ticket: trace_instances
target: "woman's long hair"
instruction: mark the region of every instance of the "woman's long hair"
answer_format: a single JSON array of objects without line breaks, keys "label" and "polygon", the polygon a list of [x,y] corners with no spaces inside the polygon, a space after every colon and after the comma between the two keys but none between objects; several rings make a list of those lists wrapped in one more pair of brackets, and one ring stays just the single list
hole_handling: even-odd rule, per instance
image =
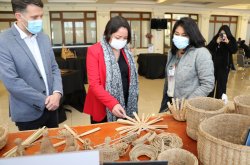
[{"label": "woman's long hair", "polygon": [[189,38],[189,45],[186,49],[185,47],[186,51],[188,48],[193,46],[193,47],[197,48],[204,47],[206,42],[199,29],[195,21],[191,18],[187,17],[184,17],[177,21],[176,22],[173,28],[171,36],[171,44],[172,42],[171,51],[173,55],[175,55],[178,49],[174,44],[172,40],[175,32],[177,28],[177,27],[181,26],[184,30],[186,34]]}]

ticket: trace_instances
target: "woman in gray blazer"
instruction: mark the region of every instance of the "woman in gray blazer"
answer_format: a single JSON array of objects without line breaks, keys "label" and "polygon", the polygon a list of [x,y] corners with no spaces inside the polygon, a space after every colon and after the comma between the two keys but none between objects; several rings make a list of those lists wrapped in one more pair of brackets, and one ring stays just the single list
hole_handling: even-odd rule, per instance
[{"label": "woman in gray blazer", "polygon": [[160,112],[163,112],[167,110],[167,102],[171,100],[170,98],[183,98],[187,99],[199,96],[206,96],[213,90],[214,84],[214,68],[210,52],[205,48],[205,40],[200,32],[197,25],[193,19],[185,17],[177,21],[174,26],[172,33],[172,45],[171,49],[168,54],[168,58],[165,70],[166,75],[164,88],[163,93],[163,97],[161,105]]}]

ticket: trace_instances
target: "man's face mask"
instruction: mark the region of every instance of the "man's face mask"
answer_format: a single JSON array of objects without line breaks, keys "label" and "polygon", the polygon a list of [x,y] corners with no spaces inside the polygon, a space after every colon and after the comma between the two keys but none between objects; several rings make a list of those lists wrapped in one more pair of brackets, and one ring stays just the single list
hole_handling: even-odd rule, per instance
[{"label": "man's face mask", "polygon": [[33,34],[37,34],[37,33],[41,32],[43,24],[41,19],[37,20],[28,20],[22,16],[23,19],[27,22],[28,22],[28,25],[24,27],[29,31],[29,32]]}]

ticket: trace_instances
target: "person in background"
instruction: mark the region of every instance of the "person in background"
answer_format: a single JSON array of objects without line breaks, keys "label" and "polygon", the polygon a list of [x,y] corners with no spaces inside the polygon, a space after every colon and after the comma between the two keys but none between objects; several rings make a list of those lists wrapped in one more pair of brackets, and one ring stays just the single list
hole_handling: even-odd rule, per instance
[{"label": "person in background", "polygon": [[238,49],[237,43],[236,40],[231,33],[229,26],[225,25],[222,25],[219,30],[218,32],[213,38],[207,46],[211,53],[214,64],[215,72],[216,88],[215,86],[216,92],[214,89],[210,95],[208,96],[213,97],[215,93],[215,98],[220,99],[221,99],[223,94],[227,95],[226,94],[227,83],[228,77],[229,72],[232,67],[233,63],[232,58],[232,54],[236,53]]},{"label": "person in background", "polygon": [[171,49],[168,54],[168,59],[165,70],[166,74],[165,83],[163,93],[163,97],[161,105],[160,112],[163,112],[167,110],[167,102],[171,100],[170,98],[177,98],[181,99],[183,98],[187,99],[200,96],[206,96],[213,90],[214,84],[214,69],[211,55],[205,47],[205,40],[200,32],[197,25],[193,19],[185,17],[177,21],[174,26],[172,32],[171,40],[172,44]]},{"label": "person in background", "polygon": [[11,28],[0,34],[0,78],[3,82],[9,93],[10,117],[16,124],[19,130],[24,130],[37,129],[43,126],[51,128],[58,127],[58,118],[57,109],[59,106],[60,99],[63,93],[61,75],[53,53],[49,37],[41,32],[42,28],[43,4],[41,0],[11,0],[13,11],[17,20]]},{"label": "person in background", "polygon": [[84,112],[91,115],[91,124],[111,121],[115,121],[119,118],[124,118],[125,115],[133,117],[133,112],[138,112],[138,76],[135,63],[132,55],[127,46],[127,45],[131,40],[131,29],[126,19],[120,16],[117,16],[110,19],[105,28],[103,39],[99,42],[89,47],[87,53],[87,68],[89,87],[84,106]]},{"label": "person in background", "polygon": [[245,54],[244,54],[246,58],[250,58],[250,48],[245,44],[245,40],[241,40],[240,45],[239,43],[239,48],[242,48],[243,49]]}]

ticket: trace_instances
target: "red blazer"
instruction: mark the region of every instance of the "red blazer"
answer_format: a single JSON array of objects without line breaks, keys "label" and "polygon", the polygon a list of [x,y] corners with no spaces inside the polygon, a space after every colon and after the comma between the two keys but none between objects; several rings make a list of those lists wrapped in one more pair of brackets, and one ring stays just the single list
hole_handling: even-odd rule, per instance
[{"label": "red blazer", "polygon": [[[111,110],[112,110],[115,105],[119,103],[117,99],[112,96],[109,92],[105,90],[106,78],[106,67],[104,59],[104,55],[103,50],[100,43],[98,42],[88,48],[87,55],[86,64],[87,62],[87,74],[88,78],[89,86],[84,106],[84,113],[90,114],[93,118],[94,121],[99,121],[103,120],[106,115],[106,107]],[[129,76],[130,74],[130,66],[129,66],[127,58],[123,50],[122,49],[122,53],[128,65],[129,71]],[[129,78],[130,80],[130,75]]]}]

